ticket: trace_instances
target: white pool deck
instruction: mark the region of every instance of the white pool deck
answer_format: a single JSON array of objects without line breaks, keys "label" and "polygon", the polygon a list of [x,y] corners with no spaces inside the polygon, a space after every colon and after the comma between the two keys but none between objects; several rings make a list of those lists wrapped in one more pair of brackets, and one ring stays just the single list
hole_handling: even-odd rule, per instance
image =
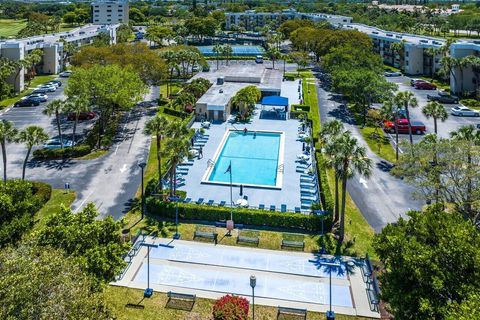
[{"label": "white pool deck", "polygon": [[[249,285],[250,275],[256,275],[257,285],[255,289],[255,302],[261,305],[300,308],[318,312],[326,312],[329,307],[329,273],[321,264],[322,259],[329,260],[329,256],[320,257],[310,253],[268,250],[255,248],[226,246],[200,242],[164,239],[147,237],[146,242],[161,245],[150,250],[150,287],[159,292],[171,291],[196,295],[203,298],[216,299],[228,293],[251,298],[251,289]],[[353,266],[348,273],[344,267],[340,272],[332,272],[332,309],[338,314],[379,318],[379,313],[371,311],[366,291],[367,286],[364,282],[359,267]],[[147,285],[147,247],[141,247],[122,279],[111,284],[114,285],[140,289],[145,289]],[[344,256],[342,261],[352,266],[355,260]]]}]

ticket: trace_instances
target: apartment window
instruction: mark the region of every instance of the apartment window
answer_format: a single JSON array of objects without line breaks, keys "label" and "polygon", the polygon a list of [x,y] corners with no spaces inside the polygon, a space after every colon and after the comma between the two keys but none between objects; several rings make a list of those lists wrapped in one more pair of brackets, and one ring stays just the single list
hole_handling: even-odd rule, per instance
[{"label": "apartment window", "polygon": [[405,63],[407,67],[409,65],[409,61],[407,61]]},{"label": "apartment window", "polygon": [[121,9],[119,9],[118,12],[123,12],[123,10]]},{"label": "apartment window", "polygon": [[409,57],[409,52],[407,52],[409,51],[405,52],[405,56],[408,57]]},{"label": "apartment window", "polygon": [[95,13],[98,13],[100,11],[98,10],[94,10]]},{"label": "apartment window", "polygon": [[112,21],[110,20],[112,19],[107,19],[108,22]]},{"label": "apartment window", "polygon": [[107,9],[107,12],[111,12],[113,11],[109,9],[108,11]]}]

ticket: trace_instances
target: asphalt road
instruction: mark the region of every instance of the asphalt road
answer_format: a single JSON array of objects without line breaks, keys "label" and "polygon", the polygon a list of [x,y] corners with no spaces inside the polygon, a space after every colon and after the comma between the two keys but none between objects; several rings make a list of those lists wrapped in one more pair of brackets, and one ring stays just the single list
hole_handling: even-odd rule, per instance
[{"label": "asphalt road", "polygon": [[372,170],[372,174],[370,178],[356,176],[348,181],[347,189],[353,200],[368,222],[377,233],[389,223],[393,223],[397,221],[399,217],[405,217],[405,213],[411,209],[420,209],[423,204],[412,197],[413,187],[407,184],[403,181],[392,176],[389,172],[391,168],[390,164],[377,156],[369,149],[361,134],[356,126],[347,109],[343,107],[341,102],[335,94],[325,91],[321,86],[319,80],[317,80],[317,91],[320,115],[322,123],[337,119],[343,122],[346,129],[351,132],[354,137],[356,137],[360,144],[366,147],[368,152],[368,157],[372,159],[374,164]]},{"label": "asphalt road", "polygon": [[[411,119],[423,122],[426,125],[427,133],[434,133],[434,128],[433,119],[427,119],[423,114],[421,110],[428,102],[427,95],[437,95],[439,90],[418,90],[410,86],[410,82],[411,78],[404,76],[400,77],[396,77],[386,78],[390,81],[396,83],[399,87],[399,91],[406,91],[413,92],[418,102],[418,108],[410,108]],[[450,137],[450,133],[457,130],[462,126],[480,123],[480,118],[476,117],[459,117],[450,114],[450,109],[457,104],[444,104],[444,106],[449,115],[448,119],[444,122],[438,122],[438,135],[441,137],[446,138]],[[421,135],[414,135],[414,142],[418,142],[424,137]],[[399,136],[404,139],[408,139],[408,134],[400,134]]]},{"label": "asphalt road", "polygon": [[[149,110],[142,107],[137,107],[123,118],[121,132],[107,154],[94,160],[60,160],[42,161],[30,160],[27,165],[26,179],[42,181],[51,184],[53,188],[63,188],[68,181],[70,188],[77,192],[77,197],[72,208],[77,211],[89,202],[94,202],[102,216],[110,215],[117,219],[125,213],[140,184],[141,174],[138,163],[147,159],[151,138],[143,133],[144,126],[147,119],[155,114],[155,110]],[[14,122],[16,127],[20,129],[33,124],[43,127],[51,137],[55,137],[57,133],[54,117],[48,117],[42,114],[46,102],[37,107],[27,108],[12,108],[0,115],[0,119],[6,119]],[[26,154],[26,147],[21,144],[7,144],[7,173],[9,178],[21,178],[23,161]],[[144,101],[149,101],[159,98],[159,87],[154,87],[145,97]],[[63,86],[55,92],[49,95],[49,101],[63,97]],[[76,132],[81,132],[93,123],[93,121],[84,121],[80,125]],[[62,126],[67,134],[71,131],[71,123],[62,120]]]}]

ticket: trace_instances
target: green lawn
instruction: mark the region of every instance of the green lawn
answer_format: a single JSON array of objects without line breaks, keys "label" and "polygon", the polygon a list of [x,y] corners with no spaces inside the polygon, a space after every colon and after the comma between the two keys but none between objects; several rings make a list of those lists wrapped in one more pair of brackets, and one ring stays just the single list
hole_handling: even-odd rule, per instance
[{"label": "green lawn", "polygon": [[[107,303],[114,313],[117,319],[134,319],[138,320],[145,319],[163,319],[168,320],[172,319],[179,320],[197,320],[212,319],[212,314],[213,300],[197,298],[192,310],[186,311],[166,308],[168,298],[166,294],[155,292],[152,298],[148,299],[143,299],[143,290],[112,286],[107,286],[105,293]],[[269,320],[276,319],[277,313],[277,308],[258,305],[255,305],[255,319],[260,320]],[[341,320],[365,320],[370,318],[368,318],[336,314],[336,319]],[[307,320],[321,320],[325,319],[325,315],[320,313],[308,312]],[[142,308],[127,307],[126,304],[131,304],[145,306]],[[292,320],[296,318],[283,318],[286,320]]]},{"label": "green lawn", "polygon": [[6,38],[11,37],[15,37],[19,31],[25,27],[27,23],[26,24],[26,20],[1,19],[0,20],[0,37],[4,37]]},{"label": "green lawn", "polygon": [[21,93],[20,93],[13,97],[0,101],[0,109],[3,109],[11,105],[12,105],[23,97],[27,95],[33,91],[35,87],[39,85],[47,82],[54,79],[57,76],[53,75],[39,75],[41,76],[36,76],[32,81],[29,87]]},{"label": "green lawn", "polygon": [[73,191],[68,191],[61,189],[53,189],[51,197],[49,201],[36,213],[35,218],[35,223],[34,230],[44,225],[46,218],[54,213],[59,211],[62,204],[68,207],[72,204],[76,197],[76,193]]},{"label": "green lawn", "polygon": [[[388,161],[393,163],[396,161],[395,156],[395,151],[384,131],[379,127],[376,132],[374,127],[370,127],[359,128],[359,129],[368,145],[371,150],[380,157]],[[377,138],[374,137],[377,135]]]},{"label": "green lawn", "polygon": [[[0,19],[0,37],[9,38],[9,37],[14,38],[15,38],[19,31],[24,28],[27,24],[27,21],[23,19],[18,20],[8,19]],[[59,32],[62,32],[71,30],[79,27],[80,26],[75,26],[64,24],[62,23],[60,27]]]}]

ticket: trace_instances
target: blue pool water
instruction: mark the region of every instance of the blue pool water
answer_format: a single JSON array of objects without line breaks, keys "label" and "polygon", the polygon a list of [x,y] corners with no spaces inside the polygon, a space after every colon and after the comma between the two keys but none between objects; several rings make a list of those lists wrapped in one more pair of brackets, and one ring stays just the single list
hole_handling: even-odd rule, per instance
[{"label": "blue pool water", "polygon": [[[233,52],[232,56],[250,56],[255,57],[253,56],[261,55],[265,52],[263,48],[259,46],[237,45],[233,45],[232,48]],[[205,56],[216,56],[216,54],[213,50],[213,46],[198,46],[199,51]]]},{"label": "blue pool water", "polygon": [[215,166],[210,175],[208,181],[230,183],[230,174],[226,172],[231,162],[232,170],[232,182],[236,184],[272,186],[276,186],[277,182],[277,174],[280,143],[280,133],[273,133],[257,132],[255,136],[252,131],[245,134],[242,132],[231,131],[225,143],[221,152],[215,162]]}]

